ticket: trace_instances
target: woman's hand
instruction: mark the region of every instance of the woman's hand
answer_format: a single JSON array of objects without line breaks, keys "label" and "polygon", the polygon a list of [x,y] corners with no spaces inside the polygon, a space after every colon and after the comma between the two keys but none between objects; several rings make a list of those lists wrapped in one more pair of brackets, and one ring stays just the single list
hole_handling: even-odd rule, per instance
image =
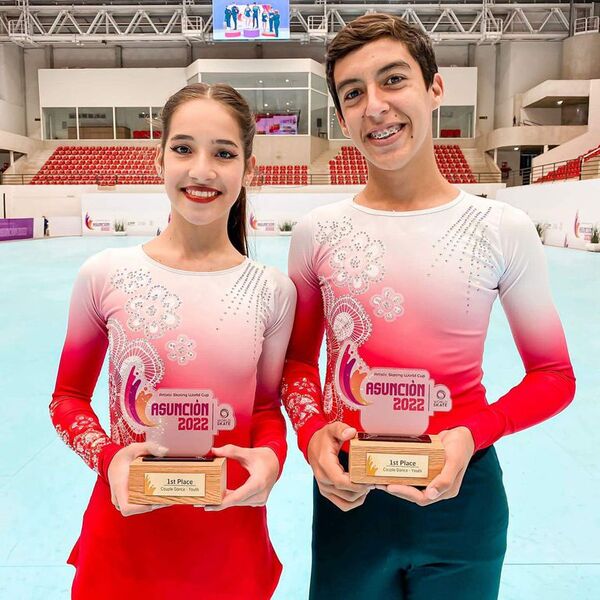
[{"label": "woman's hand", "polygon": [[246,482],[235,490],[226,490],[223,501],[220,505],[204,507],[206,511],[217,511],[236,506],[264,506],[272,488],[276,481],[279,473],[279,462],[274,451],[267,447],[245,448],[229,444],[219,448],[213,448],[211,452],[214,456],[237,460],[250,474]]},{"label": "woman's hand", "polygon": [[130,464],[137,458],[144,455],[165,456],[167,449],[156,444],[148,442],[142,443],[133,443],[119,450],[114,456],[108,468],[108,476],[111,492],[111,500],[116,509],[125,517],[148,512],[160,508],[166,507],[168,505],[146,505],[130,504],[128,499],[129,495],[128,487]]},{"label": "woman's hand", "polygon": [[445,450],[446,460],[441,473],[433,479],[424,491],[419,490],[414,487],[405,485],[378,485],[377,488],[386,491],[391,494],[422,506],[426,506],[439,501],[456,497],[459,492],[466,469],[474,452],[474,442],[470,430],[463,426],[440,432],[439,436]]}]

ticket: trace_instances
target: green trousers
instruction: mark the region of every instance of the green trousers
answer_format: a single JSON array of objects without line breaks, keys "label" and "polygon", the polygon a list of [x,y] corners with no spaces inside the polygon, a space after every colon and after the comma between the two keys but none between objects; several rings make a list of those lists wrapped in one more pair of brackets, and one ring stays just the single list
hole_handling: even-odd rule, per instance
[{"label": "green trousers", "polygon": [[[315,484],[314,491],[312,563],[310,600],[496,600],[506,545],[508,509],[501,471],[494,447],[482,450],[474,455],[467,469],[458,497],[421,507],[378,490],[371,491],[363,506],[344,513],[320,494]],[[340,460],[347,469],[347,455],[341,453]]]}]

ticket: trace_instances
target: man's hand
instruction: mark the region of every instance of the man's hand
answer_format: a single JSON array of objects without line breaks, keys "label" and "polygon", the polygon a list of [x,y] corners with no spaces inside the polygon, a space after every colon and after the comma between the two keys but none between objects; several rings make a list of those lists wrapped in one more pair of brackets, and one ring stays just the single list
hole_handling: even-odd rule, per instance
[{"label": "man's hand", "polygon": [[474,452],[474,442],[470,430],[463,426],[440,432],[439,436],[445,450],[446,460],[441,473],[433,479],[423,492],[414,487],[405,485],[381,485],[376,487],[391,494],[422,506],[426,506],[435,502],[456,497],[459,492],[466,469]]},{"label": "man's hand", "polygon": [[325,426],[313,434],[308,445],[308,460],[312,468],[321,494],[343,511],[348,511],[363,504],[369,491],[374,489],[374,485],[358,484],[352,483],[348,474],[343,468],[339,461],[338,455],[343,443],[355,437],[357,430],[341,422],[334,422]]}]

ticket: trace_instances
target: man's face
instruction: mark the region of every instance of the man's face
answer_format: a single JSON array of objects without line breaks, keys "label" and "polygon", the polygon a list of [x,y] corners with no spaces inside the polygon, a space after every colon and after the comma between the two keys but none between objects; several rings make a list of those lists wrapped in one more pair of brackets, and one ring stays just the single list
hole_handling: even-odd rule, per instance
[{"label": "man's face", "polygon": [[383,170],[396,170],[405,167],[431,137],[431,112],[440,105],[443,95],[443,82],[440,75],[436,73],[432,86],[427,90],[419,65],[402,42],[386,37],[370,43],[337,61],[334,68],[334,77],[342,111],[338,118],[344,134],[349,136],[368,162]]}]

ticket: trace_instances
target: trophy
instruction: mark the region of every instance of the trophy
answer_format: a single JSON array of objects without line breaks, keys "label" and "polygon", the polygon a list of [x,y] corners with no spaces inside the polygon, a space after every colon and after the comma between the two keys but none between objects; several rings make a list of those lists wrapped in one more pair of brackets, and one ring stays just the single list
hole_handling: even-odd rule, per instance
[{"label": "trophy", "polygon": [[444,449],[439,437],[435,435],[424,435],[429,423],[429,417],[436,411],[448,412],[451,408],[451,397],[447,387],[435,383],[427,371],[421,369],[371,368],[360,357],[357,347],[353,342],[346,342],[340,350],[336,366],[335,387],[337,394],[350,409],[359,411],[363,431],[350,441],[349,464],[350,480],[355,483],[398,484],[417,486],[427,486],[441,471],[445,461]]},{"label": "trophy", "polygon": [[226,458],[205,457],[213,445],[213,438],[220,430],[233,430],[235,422],[232,406],[219,403],[210,390],[163,389],[153,390],[149,385],[141,386],[142,381],[133,368],[122,395],[123,409],[128,422],[135,425],[134,431],[146,433],[146,441],[158,443],[168,449],[168,456],[162,457],[146,456],[138,458],[130,464],[129,483],[129,501],[133,504],[177,504],[214,505],[222,502],[227,483]]}]

